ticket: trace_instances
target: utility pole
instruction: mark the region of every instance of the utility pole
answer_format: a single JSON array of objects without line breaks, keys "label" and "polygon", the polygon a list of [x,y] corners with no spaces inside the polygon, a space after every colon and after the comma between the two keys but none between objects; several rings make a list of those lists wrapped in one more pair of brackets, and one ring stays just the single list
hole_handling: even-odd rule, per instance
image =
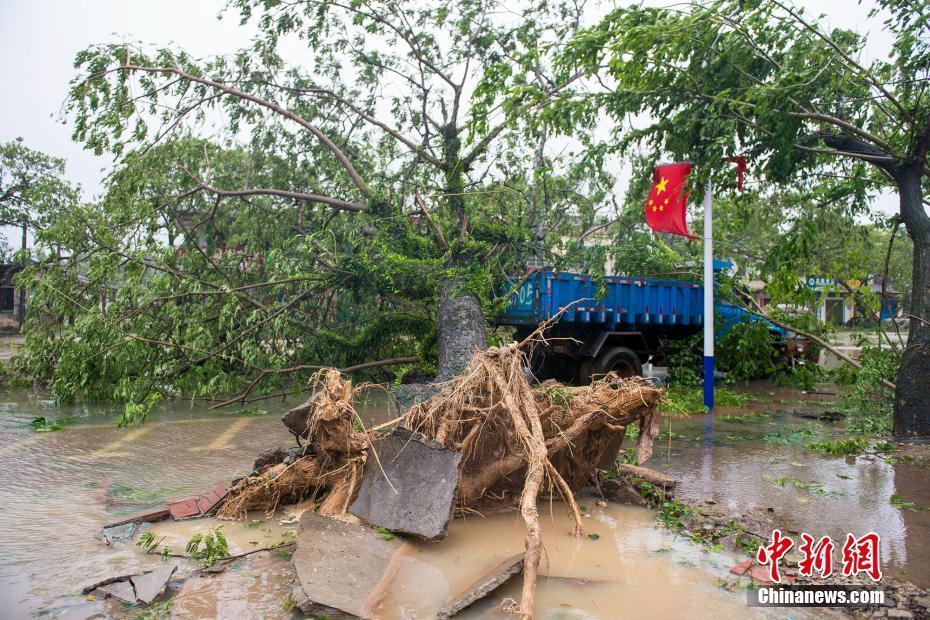
[{"label": "utility pole", "polygon": [[[26,291],[24,287],[20,287],[18,293],[19,298],[18,300],[17,317],[20,329],[22,329],[25,319]],[[22,268],[25,268],[27,260],[25,252],[27,248],[27,225],[24,221],[22,225],[22,236],[21,240],[22,258],[21,260]]]},{"label": "utility pole", "polygon": [[703,232],[704,254],[704,334],[703,382],[704,404],[712,412],[714,408],[714,291],[713,268],[712,197],[712,182],[708,179],[706,183],[704,197],[704,228]]}]

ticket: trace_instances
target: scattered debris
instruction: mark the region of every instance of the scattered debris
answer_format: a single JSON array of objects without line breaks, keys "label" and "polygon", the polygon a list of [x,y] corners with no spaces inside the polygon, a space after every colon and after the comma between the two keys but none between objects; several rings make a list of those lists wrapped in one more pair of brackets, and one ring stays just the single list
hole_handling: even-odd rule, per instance
[{"label": "scattered debris", "polygon": [[119,576],[106,579],[87,587],[82,590],[82,595],[110,596],[128,604],[144,603],[149,604],[157,598],[165,589],[171,577],[178,569],[177,564],[166,564],[154,570],[139,574]]},{"label": "scattered debris", "polygon": [[600,482],[606,496],[614,502],[631,505],[644,506],[648,505],[648,500],[644,493],[644,483],[649,484],[649,490],[661,497],[672,497],[678,480],[648,468],[627,464],[617,464],[614,470],[617,476]]},{"label": "scattered debris", "polygon": [[[640,427],[636,450],[639,465],[649,458],[658,428],[657,407],[663,392],[644,378],[623,379],[612,373],[584,388],[546,384],[534,389],[523,372],[528,363],[525,350],[541,339],[541,330],[519,344],[475,353],[462,373],[444,384],[428,399],[411,407],[402,419],[398,436],[366,430],[352,405],[353,385],[332,368],[318,373],[313,397],[284,415],[282,421],[304,444],[299,453],[276,451],[260,454],[262,470],[233,484],[217,517],[240,520],[253,508],[272,513],[280,504],[302,502],[301,508],[327,516],[341,516],[349,509],[384,529],[435,540],[442,537],[452,508],[462,512],[518,506],[527,528],[523,591],[518,611],[531,616],[541,545],[537,500],[542,496],[564,499],[575,520],[575,535],[582,535],[582,515],[574,497],[598,468],[613,461],[631,423]],[[354,593],[355,607],[347,609],[348,602],[326,603],[307,590],[311,602],[354,613],[359,609],[358,593]],[[294,560],[311,561],[299,548]],[[382,538],[375,531],[363,528],[365,536]],[[436,464],[424,467],[423,458]]]},{"label": "scattered debris", "polygon": [[846,418],[846,414],[837,411],[810,412],[798,410],[794,410],[791,414],[797,417],[832,422],[840,421]]},{"label": "scattered debris", "polygon": [[280,447],[271,448],[263,451],[257,456],[253,466],[253,471],[260,472],[272,466],[282,463],[288,465],[292,463],[298,458],[303,455],[303,448],[298,446],[288,449]]},{"label": "scattered debris", "polygon": [[349,614],[360,617],[371,617],[371,612],[384,595],[397,564],[394,558],[402,544],[399,539],[383,540],[376,530],[363,525],[349,523],[307,511],[301,518],[296,550],[292,558],[301,590],[294,599],[298,607],[309,615],[323,615],[333,618]]},{"label": "scattered debris", "polygon": [[128,604],[135,604],[137,600],[131,581],[128,578],[123,581],[118,581],[98,587],[95,591],[98,595],[110,596]]},{"label": "scattered debris", "polygon": [[372,451],[377,460],[377,466],[367,466],[356,499],[348,511],[372,525],[385,528],[395,533],[404,534],[427,540],[445,539],[447,526],[452,517],[454,496],[459,479],[458,468],[462,455],[405,428],[397,428],[390,434],[372,442]]},{"label": "scattered debris", "polygon": [[177,564],[166,564],[152,571],[144,573],[141,575],[135,575],[131,577],[132,585],[135,591],[135,595],[139,602],[149,604],[157,598],[164,590],[169,580],[178,568]]},{"label": "scattered debris", "polygon": [[130,523],[157,522],[165,519],[170,516],[170,512],[167,506],[156,510],[124,517],[119,520],[106,524],[103,529],[112,528]]},{"label": "scattered debris", "polygon": [[504,560],[496,566],[449,600],[438,612],[438,618],[449,618],[457,614],[475,602],[485,597],[509,580],[509,579],[523,570],[524,562],[524,554],[520,553]]}]

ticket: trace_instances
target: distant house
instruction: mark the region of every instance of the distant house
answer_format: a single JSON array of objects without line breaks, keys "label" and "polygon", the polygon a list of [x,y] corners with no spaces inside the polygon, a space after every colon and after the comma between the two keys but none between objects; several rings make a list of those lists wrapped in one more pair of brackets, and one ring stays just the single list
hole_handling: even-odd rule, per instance
[{"label": "distant house", "polygon": [[[852,280],[847,282],[844,288],[836,280],[811,276],[807,277],[805,281],[806,288],[820,293],[814,308],[817,318],[821,321],[835,325],[850,325],[859,321],[874,321],[874,314],[851,296],[848,290],[866,289],[879,296],[882,294],[882,276],[869,276],[866,281]],[[895,290],[890,279],[885,285],[880,317],[884,321],[898,316],[901,294]]]},{"label": "distant house", "polygon": [[[13,284],[12,280],[14,275],[21,267],[17,265],[7,264],[0,264],[0,331],[19,331],[26,307],[20,308],[20,294]],[[21,296],[24,304],[26,296],[25,293]]]}]

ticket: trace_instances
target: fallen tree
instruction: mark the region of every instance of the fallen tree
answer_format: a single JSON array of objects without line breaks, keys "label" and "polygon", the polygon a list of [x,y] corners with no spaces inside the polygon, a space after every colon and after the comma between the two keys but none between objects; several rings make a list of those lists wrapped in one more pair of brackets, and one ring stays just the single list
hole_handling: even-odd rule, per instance
[{"label": "fallen tree", "polygon": [[[455,505],[460,514],[487,506],[518,505],[527,529],[523,592],[514,612],[532,618],[537,570],[542,549],[537,504],[540,496],[564,498],[575,519],[575,535],[582,535],[582,516],[573,496],[599,468],[612,464],[631,423],[638,424],[637,460],[641,463],[651,456],[652,441],[658,430],[657,407],[663,392],[642,378],[622,379],[612,374],[585,387],[568,388],[551,383],[532,388],[525,375],[527,341],[519,344],[475,353],[462,373],[450,381],[431,398],[410,408],[400,421],[403,426],[461,455]],[[282,503],[304,502],[305,508],[335,517],[347,511],[361,484],[364,468],[381,466],[372,444],[381,432],[365,430],[352,404],[353,386],[334,369],[322,372],[314,396],[285,416],[293,429],[293,411],[305,416],[305,444],[296,460],[274,464],[232,486],[219,518],[243,518],[249,509],[272,511]]]}]

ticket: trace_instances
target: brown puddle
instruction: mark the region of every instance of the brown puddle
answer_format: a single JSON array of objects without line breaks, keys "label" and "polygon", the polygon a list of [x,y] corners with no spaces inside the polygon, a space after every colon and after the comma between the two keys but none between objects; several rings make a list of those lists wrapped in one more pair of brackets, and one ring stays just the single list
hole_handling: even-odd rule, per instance
[{"label": "brown puddle", "polygon": [[[767,617],[746,606],[746,593],[723,591],[717,584],[736,560],[729,554],[711,553],[655,527],[654,514],[646,509],[615,505],[601,508],[582,497],[580,503],[585,507],[585,536],[577,539],[570,534],[573,522],[560,503],[539,505],[545,553],[537,586],[537,617],[542,618],[657,618],[726,617]],[[459,591],[502,560],[522,550],[525,531],[522,521],[516,513],[456,520],[450,527],[448,538],[440,543],[408,543],[405,547],[406,555],[388,596],[379,609],[379,617],[387,619],[431,618],[452,593]],[[506,596],[519,601],[522,579],[518,576],[456,617],[467,618],[505,618],[497,607]]]},{"label": "brown puddle", "polygon": [[[152,567],[161,561],[126,542],[108,546],[94,537],[105,522],[176,499],[198,494],[249,469],[256,454],[265,448],[294,443],[277,419],[285,404],[265,404],[274,413],[265,416],[211,415],[203,408],[175,402],[140,427],[119,430],[112,425],[118,411],[97,407],[61,407],[23,395],[6,394],[0,406],[0,558],[0,596],[4,617],[29,617],[62,604],[62,598],[99,579]],[[649,465],[680,477],[685,496],[713,500],[737,510],[752,506],[771,507],[801,530],[838,536],[873,528],[882,533],[886,567],[919,582],[930,582],[930,569],[923,560],[929,542],[930,513],[902,511],[889,503],[893,492],[920,506],[930,506],[927,469],[876,460],[825,457],[806,448],[809,441],[843,435],[841,428],[780,413],[737,420],[725,417],[737,412],[721,410],[715,418],[711,437],[704,433],[704,416],[673,420],[671,449],[662,438]],[[732,555],[712,553],[654,526],[654,514],[643,509],[612,505],[603,509],[586,499],[586,532],[600,538],[572,539],[570,523],[560,504],[540,506],[549,567],[543,562],[537,598],[541,618],[690,617],[722,616],[753,617],[758,610],[747,608],[744,592],[727,592],[716,585],[736,560]],[[511,514],[453,522],[448,540],[438,544],[408,543],[404,565],[390,597],[381,606],[384,618],[429,618],[450,594],[501,559],[522,549],[524,530],[518,515]],[[174,617],[291,617],[281,606],[290,590],[291,567],[284,553],[261,553],[234,563],[223,575],[190,580],[175,594]],[[234,553],[288,539],[294,525],[280,525],[281,512],[271,519],[253,515],[249,522],[223,523]],[[182,552],[186,539],[216,523],[210,519],[156,524],[152,530],[177,552]],[[754,388],[766,399],[743,409],[754,411],[800,409],[798,393],[765,386]],[[515,579],[467,612],[465,617],[500,617],[494,608],[504,596],[519,598],[520,578]],[[95,601],[85,610],[71,609],[65,617],[80,617],[80,611],[101,611],[112,616],[131,616],[138,612]],[[39,415],[51,420],[68,418],[63,431],[35,434],[28,423]],[[366,418],[376,423],[390,416],[374,395]],[[795,439],[797,428],[810,428],[812,435]],[[792,480],[815,486],[796,487]]]}]

